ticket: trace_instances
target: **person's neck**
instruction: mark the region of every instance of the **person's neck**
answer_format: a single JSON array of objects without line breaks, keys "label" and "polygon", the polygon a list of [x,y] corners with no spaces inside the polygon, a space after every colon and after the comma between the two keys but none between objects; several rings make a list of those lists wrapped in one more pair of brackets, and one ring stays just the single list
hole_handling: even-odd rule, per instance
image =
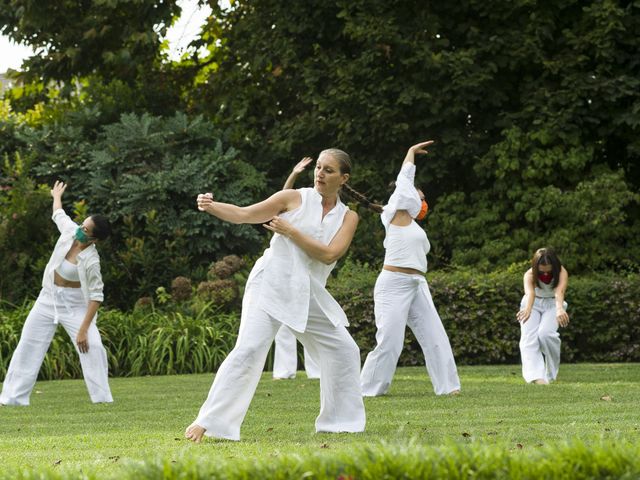
[{"label": "person's neck", "polygon": [[74,245],[72,246],[80,251],[83,251],[91,245],[91,243],[90,242],[84,243],[79,242],[78,240],[74,240]]},{"label": "person's neck", "polygon": [[337,198],[338,200],[337,194],[333,194],[335,195],[329,196],[322,195],[322,205],[324,209],[332,209],[337,203]]}]

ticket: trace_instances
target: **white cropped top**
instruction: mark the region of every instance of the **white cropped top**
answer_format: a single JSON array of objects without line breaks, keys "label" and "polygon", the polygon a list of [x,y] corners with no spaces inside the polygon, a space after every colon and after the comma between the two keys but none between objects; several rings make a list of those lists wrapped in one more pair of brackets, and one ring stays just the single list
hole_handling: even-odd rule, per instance
[{"label": "white cropped top", "polygon": [[413,220],[408,226],[399,226],[391,224],[387,229],[385,243],[385,253],[384,264],[397,267],[410,268],[423,272],[427,272],[427,258],[426,256],[430,249],[430,244],[424,230]]},{"label": "white cropped top", "polygon": [[80,280],[78,269],[78,265],[70,262],[65,258],[62,263],[57,267],[55,271],[64,279],[68,281],[79,282]]}]

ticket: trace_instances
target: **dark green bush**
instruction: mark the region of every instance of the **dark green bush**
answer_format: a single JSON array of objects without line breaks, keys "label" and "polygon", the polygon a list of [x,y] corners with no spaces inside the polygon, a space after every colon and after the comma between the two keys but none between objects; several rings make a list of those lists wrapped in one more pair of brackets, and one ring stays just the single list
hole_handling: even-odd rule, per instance
[{"label": "dark green bush", "polygon": [[[481,364],[516,363],[520,361],[518,345],[520,330],[515,318],[523,292],[522,277],[527,265],[521,264],[500,272],[482,274],[468,270],[428,273],[427,278],[434,301],[448,334],[458,364]],[[608,274],[595,276],[571,276],[566,296],[571,323],[567,328],[561,330],[563,361],[596,361],[605,362],[640,361],[640,276],[636,274],[621,276]],[[363,360],[375,346],[375,325],[373,309],[373,289],[378,271],[366,265],[347,263],[342,268],[339,275],[331,279],[329,288],[346,312],[351,325],[349,329],[360,347]],[[404,351],[399,360],[400,365],[424,365],[424,360],[420,347],[412,334],[407,332]]]},{"label": "dark green bush", "polygon": [[[194,373],[215,371],[234,345],[239,325],[239,299],[235,299],[233,310],[222,304],[215,306],[199,293],[189,301],[172,303],[170,293],[161,287],[157,293],[160,311],[155,309],[151,297],[140,299],[132,313],[106,309],[100,314],[99,325],[109,357],[110,373],[115,376],[132,376],[150,374]],[[433,299],[445,326],[458,364],[486,364],[519,363],[519,325],[515,319],[522,294],[522,274],[527,266],[515,265],[509,270],[488,274],[479,274],[468,270],[431,273],[427,275]],[[570,325],[561,331],[563,360],[571,362],[640,362],[640,275],[571,277],[566,298],[569,305]],[[330,278],[329,289],[344,309],[350,321],[349,330],[360,347],[362,359],[375,347],[373,289],[379,269],[347,260],[336,277]],[[55,336],[41,372],[41,379],[78,377],[81,373],[76,353],[65,334]],[[0,310],[0,379],[4,376],[30,304],[17,308]],[[404,350],[398,363],[403,366],[424,365],[423,353],[408,328]],[[236,274],[238,283],[246,280],[246,270]]]}]

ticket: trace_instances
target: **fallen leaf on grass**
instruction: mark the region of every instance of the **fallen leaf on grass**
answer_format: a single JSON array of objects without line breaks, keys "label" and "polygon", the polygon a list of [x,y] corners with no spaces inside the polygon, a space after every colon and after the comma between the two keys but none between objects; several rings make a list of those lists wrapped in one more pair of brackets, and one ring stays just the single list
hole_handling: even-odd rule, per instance
[{"label": "fallen leaf on grass", "polygon": [[267,428],[266,432],[270,432],[274,430],[274,428],[272,427],[268,427],[270,428]]},{"label": "fallen leaf on grass", "polygon": [[517,449],[523,449],[523,445],[521,443],[517,443],[516,446]]},{"label": "fallen leaf on grass", "polygon": [[604,401],[608,401],[609,402],[613,400],[613,398],[609,395],[605,395],[600,398],[600,399]]}]

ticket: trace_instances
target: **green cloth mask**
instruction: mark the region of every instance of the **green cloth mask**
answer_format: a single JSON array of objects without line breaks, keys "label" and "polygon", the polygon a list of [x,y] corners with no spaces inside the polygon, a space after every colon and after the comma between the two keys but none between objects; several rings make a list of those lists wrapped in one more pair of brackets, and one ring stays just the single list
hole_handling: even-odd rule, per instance
[{"label": "green cloth mask", "polygon": [[89,238],[83,230],[81,226],[79,226],[76,231],[75,236],[75,237],[79,242],[84,244],[89,242]]}]

